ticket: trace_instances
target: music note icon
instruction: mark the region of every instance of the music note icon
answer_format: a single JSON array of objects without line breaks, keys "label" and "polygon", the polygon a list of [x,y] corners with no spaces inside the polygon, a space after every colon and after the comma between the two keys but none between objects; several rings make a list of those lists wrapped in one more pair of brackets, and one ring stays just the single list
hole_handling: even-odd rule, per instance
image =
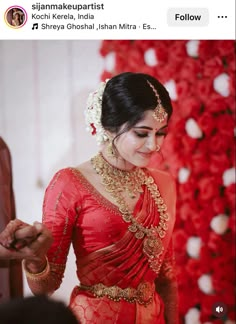
[{"label": "music note icon", "polygon": [[38,23],[34,23],[32,27],[32,30],[38,29]]}]

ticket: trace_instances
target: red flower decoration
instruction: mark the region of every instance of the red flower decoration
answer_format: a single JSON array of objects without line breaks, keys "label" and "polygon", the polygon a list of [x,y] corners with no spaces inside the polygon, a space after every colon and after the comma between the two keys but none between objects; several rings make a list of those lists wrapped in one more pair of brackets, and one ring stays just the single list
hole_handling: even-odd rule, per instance
[{"label": "red flower decoration", "polygon": [[[234,291],[235,283],[234,270],[235,250],[234,246],[235,234],[235,183],[224,188],[223,177],[224,172],[235,165],[233,134],[234,129],[235,85],[235,64],[234,41],[225,41],[207,40],[199,41],[197,52],[197,57],[190,57],[186,50],[186,41],[159,41],[155,40],[137,41],[125,40],[121,41],[104,41],[100,50],[103,56],[111,52],[115,52],[116,62],[114,74],[129,71],[148,73],[164,83],[171,80],[175,82],[177,97],[173,103],[173,113],[169,125],[169,133],[162,148],[163,152],[163,160],[153,158],[151,166],[169,170],[178,181],[179,170],[186,167],[189,171],[188,179],[183,183],[177,181],[177,203],[176,222],[173,237],[177,267],[180,306],[179,311],[181,324],[185,322],[185,315],[191,307],[198,307],[200,311],[200,322],[224,323],[213,316],[212,307],[215,302],[221,301],[227,304],[228,309],[227,318],[231,320],[235,319],[234,308]],[[229,77],[229,96],[223,97],[213,89],[214,78],[225,72]],[[211,227],[212,218],[220,214],[228,215],[228,227],[224,234],[220,235],[214,232]],[[198,237],[202,240],[199,259],[193,259],[187,254],[186,246],[190,236]],[[210,274],[214,291],[211,295],[206,295],[199,289],[197,279],[203,274]],[[193,118],[199,126],[203,134],[201,138],[193,139],[186,133],[185,126],[186,122],[189,118]],[[152,67],[146,65],[144,61],[144,52],[151,48],[155,50],[158,63]],[[103,80],[109,73],[104,71]]]},{"label": "red flower decoration", "polygon": [[92,133],[90,134],[95,135],[96,133],[96,129],[93,123],[91,125],[92,129]]}]

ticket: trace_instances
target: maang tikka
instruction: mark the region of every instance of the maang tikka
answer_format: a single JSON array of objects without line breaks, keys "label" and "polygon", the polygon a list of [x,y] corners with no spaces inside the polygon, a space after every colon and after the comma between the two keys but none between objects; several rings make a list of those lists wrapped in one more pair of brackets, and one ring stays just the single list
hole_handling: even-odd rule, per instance
[{"label": "maang tikka", "polygon": [[158,121],[158,122],[162,122],[166,119],[168,115],[165,110],[162,106],[161,101],[159,95],[156,90],[154,86],[152,85],[150,81],[147,80],[148,85],[150,86],[154,93],[157,99],[157,105],[154,110],[153,115],[154,119]]}]

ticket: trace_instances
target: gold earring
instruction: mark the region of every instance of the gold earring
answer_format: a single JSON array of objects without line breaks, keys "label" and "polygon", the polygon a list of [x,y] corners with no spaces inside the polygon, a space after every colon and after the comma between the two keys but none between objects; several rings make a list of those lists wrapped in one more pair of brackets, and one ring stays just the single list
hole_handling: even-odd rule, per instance
[{"label": "gold earring", "polygon": [[107,146],[107,150],[106,148],[107,152],[107,156],[111,158],[112,158],[116,157],[115,150],[114,152],[113,144],[111,140],[109,140],[109,142]]}]

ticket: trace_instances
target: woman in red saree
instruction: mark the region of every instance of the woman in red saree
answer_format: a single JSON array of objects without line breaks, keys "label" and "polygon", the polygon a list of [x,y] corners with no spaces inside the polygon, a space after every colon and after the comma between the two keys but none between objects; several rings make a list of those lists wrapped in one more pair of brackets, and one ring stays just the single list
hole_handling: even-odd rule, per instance
[{"label": "woman in red saree", "polygon": [[102,145],[99,154],[77,168],[67,168],[59,171],[53,178],[46,191],[43,209],[43,223],[51,232],[54,240],[46,256],[36,260],[30,256],[23,262],[29,285],[34,294],[51,293],[60,286],[65,268],[70,244],[72,244],[76,258],[78,282],[71,295],[70,306],[81,323],[154,324],[177,323],[177,292],[173,261],[171,238],[175,220],[175,185],[169,174],[147,167],[154,152],[159,151],[167,131],[168,121],[172,112],[171,102],[167,91],[157,80],[147,74],[123,73],[102,84],[99,89],[89,97],[86,121]]}]

